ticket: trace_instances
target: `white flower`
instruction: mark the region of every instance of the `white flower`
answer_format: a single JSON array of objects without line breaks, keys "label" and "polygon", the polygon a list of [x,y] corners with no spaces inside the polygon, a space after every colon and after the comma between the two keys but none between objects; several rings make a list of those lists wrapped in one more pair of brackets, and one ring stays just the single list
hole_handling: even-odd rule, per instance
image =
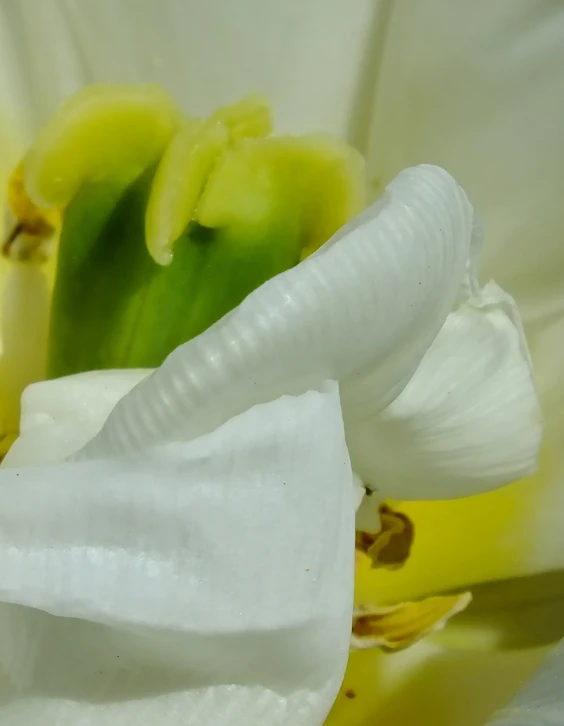
[{"label": "white flower", "polygon": [[[123,402],[89,450],[91,456],[126,453],[120,465],[87,461],[4,473],[2,598],[5,604],[6,668],[21,696],[0,709],[0,723],[170,723],[222,723],[319,723],[335,694],[345,662],[352,564],[345,554],[352,531],[352,477],[343,440],[341,409],[353,467],[368,484],[390,497],[408,499],[461,496],[487,490],[532,471],[540,431],[526,350],[512,299],[492,283],[479,290],[474,277],[476,224],[466,197],[447,174],[425,166],[400,175],[383,200],[352,226],[350,235],[257,291],[225,321],[175,354],[165,369]],[[549,305],[559,279],[554,260],[545,255],[546,276],[530,276],[528,224],[549,247],[559,233],[555,128],[532,121],[524,71],[552,67],[547,50],[533,52],[559,34],[530,10],[528,42],[511,43],[505,11],[432,2],[376,7],[369,2],[264,3],[252,0],[244,3],[50,3],[28,11],[17,6],[3,12],[6,106],[29,122],[28,133],[86,80],[162,80],[189,105],[203,111],[252,89],[269,93],[284,125],[293,130],[331,127],[367,147],[370,168],[380,188],[402,168],[426,161],[442,163],[467,187],[486,224],[486,259],[499,258],[500,279],[520,300],[532,332],[532,352],[552,436],[561,380],[544,372],[555,360],[541,353],[559,317]],[[28,391],[29,412],[11,461],[57,461],[86,442],[133,379],[119,374],[37,386]],[[406,573],[406,597],[495,578],[532,573],[561,564],[554,537],[527,538],[540,549],[532,557],[492,558],[470,538],[460,502],[460,524],[451,537],[457,580],[441,566],[418,588]],[[242,516],[225,522],[226,507],[214,507],[214,497],[230,498],[222,479],[234,479]],[[524,133],[512,129],[519,122],[539,135],[539,155],[518,157]],[[553,69],[538,87],[538,107],[548,116],[556,74]],[[226,587],[241,561],[250,564],[248,581]],[[523,492],[544,525],[549,507]],[[207,482],[194,496],[182,486],[185,476]],[[510,264],[501,245],[524,240]],[[210,562],[194,584],[192,559]],[[194,585],[204,590],[192,603],[199,613],[179,605],[193,597]],[[308,568],[292,546],[298,542],[314,563]],[[545,502],[561,495],[559,487],[544,487]],[[433,563],[425,544],[412,559]],[[474,503],[470,509],[479,526],[485,510]],[[195,547],[189,538],[193,528],[203,533]],[[492,78],[487,53],[499,60]],[[165,443],[180,432],[186,445]],[[193,687],[186,691],[187,674],[196,672]],[[154,485],[168,471],[169,487]],[[121,650],[127,663],[109,661]],[[154,440],[162,442],[154,451],[142,451]],[[438,505],[412,504],[413,512]],[[519,4],[506,12],[519,19]],[[381,683],[393,683],[393,668]]]}]

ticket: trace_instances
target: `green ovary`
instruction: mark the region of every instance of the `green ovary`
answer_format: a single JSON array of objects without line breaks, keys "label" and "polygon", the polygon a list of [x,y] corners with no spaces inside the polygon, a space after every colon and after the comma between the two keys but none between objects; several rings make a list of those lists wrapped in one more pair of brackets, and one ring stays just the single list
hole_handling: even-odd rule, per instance
[{"label": "green ovary", "polygon": [[205,330],[269,278],[293,266],[317,248],[362,207],[364,186],[362,157],[342,142],[323,136],[271,137],[270,110],[262,97],[250,97],[237,104],[219,109],[208,120],[187,118],[161,89],[150,86],[93,86],[74,97],[43,130],[24,161],[25,184],[33,202],[42,206],[63,209],[49,332],[48,377],[54,377],[93,369],[158,366],[174,348]]}]

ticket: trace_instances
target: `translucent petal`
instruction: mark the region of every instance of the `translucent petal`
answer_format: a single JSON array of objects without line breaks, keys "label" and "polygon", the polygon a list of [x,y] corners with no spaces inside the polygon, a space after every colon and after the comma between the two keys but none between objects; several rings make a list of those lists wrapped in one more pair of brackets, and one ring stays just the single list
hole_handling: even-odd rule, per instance
[{"label": "translucent petal", "polygon": [[440,498],[445,499],[478,493],[515,480],[535,471],[541,436],[541,419],[524,339],[512,300],[491,282],[476,300],[471,300],[451,314],[411,380],[397,398],[378,416],[379,397],[372,401],[370,376],[356,386],[354,406],[343,396],[347,437],[356,472],[367,484],[396,499]]},{"label": "translucent petal", "polygon": [[432,166],[403,171],[389,187],[383,199],[350,223],[315,254],[296,267],[264,284],[228,315],[197,338],[175,350],[160,369],[122,400],[99,436],[88,446],[88,456],[113,451],[132,451],[164,438],[191,438],[212,429],[254,404],[311,388],[328,378],[339,381],[345,402],[347,389],[363,371],[371,370],[374,399],[382,408],[403,388],[442,325],[455,300],[464,277],[472,239],[473,211],[464,193],[444,171]]},{"label": "translucent petal", "polygon": [[[321,724],[338,690],[346,662],[352,612],[354,520],[352,473],[346,449],[337,386],[328,382],[318,391],[253,408],[212,433],[188,443],[167,443],[129,459],[56,464],[34,468],[4,468],[0,473],[0,565],[3,575],[0,585],[0,669],[10,677],[3,679],[0,722],[16,726],[40,723],[74,726],[181,724],[186,725]],[[76,408],[84,402],[78,377],[71,381]],[[45,383],[42,390],[61,390],[57,383]]]},{"label": "translucent petal", "polygon": [[504,0],[493,4],[483,0],[471,3],[432,0],[395,3],[390,18],[370,136],[368,164],[374,186],[383,184],[405,165],[428,161],[443,165],[461,180],[479,210],[485,226],[484,268],[515,296],[523,314],[546,425],[546,451],[537,477],[466,503],[409,505],[410,516],[421,522],[411,564],[401,571],[392,590],[411,591],[416,581],[421,589],[423,576],[432,587],[530,574],[564,566],[564,534],[560,515],[564,501],[562,443],[564,400],[564,377],[562,371],[564,328],[562,210],[564,140],[559,122],[564,110],[562,87],[564,15],[560,3]]},{"label": "translucent petal", "polygon": [[549,428],[561,429],[564,379],[559,361],[564,306],[563,283],[564,258],[562,210],[564,138],[559,120],[564,116],[563,72],[564,64],[564,14],[560,3],[511,0],[465,2],[461,0],[412,0],[394,4],[390,15],[369,140],[368,164],[374,186],[383,185],[405,166],[423,162],[441,164],[459,179],[482,216],[487,235],[484,250],[484,272],[492,276],[516,298],[524,317],[542,399]]},{"label": "translucent petal", "polygon": [[234,4],[218,0],[134,0],[83,2],[72,0],[52,0],[29,8],[19,3],[5,3],[0,10],[0,98],[5,95],[10,109],[19,106],[31,129],[45,122],[63,100],[87,82],[155,82],[163,84],[191,113],[207,116],[216,107],[251,93],[260,92],[269,96],[281,128],[294,131],[325,130],[344,135],[355,119],[354,106],[362,91],[357,82],[358,73],[373,45],[372,28],[380,10],[380,2],[359,0],[352,5],[346,0],[311,0],[306,5],[300,0],[242,0]]}]

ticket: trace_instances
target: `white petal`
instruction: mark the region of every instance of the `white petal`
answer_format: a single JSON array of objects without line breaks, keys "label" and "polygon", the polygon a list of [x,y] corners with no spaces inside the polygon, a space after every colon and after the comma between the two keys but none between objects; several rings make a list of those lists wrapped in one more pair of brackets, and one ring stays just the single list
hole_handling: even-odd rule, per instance
[{"label": "white petal", "polygon": [[540,415],[525,343],[518,319],[513,313],[513,300],[491,282],[477,300],[470,300],[451,314],[413,377],[398,398],[378,417],[378,395],[373,403],[369,379],[355,391],[356,407],[343,401],[348,444],[354,468],[363,480],[386,496],[401,499],[446,499],[483,492],[527,475],[535,470],[541,437]]},{"label": "white petal", "polygon": [[337,386],[327,382],[322,390],[253,408],[213,432],[190,443],[169,443],[129,459],[57,464],[40,468],[4,469],[0,472],[0,600],[0,626],[2,641],[0,667],[10,678],[4,680],[0,722],[14,726],[44,723],[58,726],[136,724],[247,726],[267,724],[321,724],[339,686],[347,659],[352,609],[354,519],[352,475],[346,449]]},{"label": "white petal", "polygon": [[523,314],[527,331],[548,426],[562,433],[562,405],[552,405],[564,399],[561,340],[564,314],[564,256],[562,211],[564,138],[560,121],[564,116],[564,42],[564,16],[560,2],[465,0],[409,0],[394,4],[388,29],[382,68],[377,80],[377,94],[369,146],[368,163],[374,184],[384,184],[403,168],[423,161],[440,164],[453,173],[468,192],[484,222],[487,235],[484,251],[484,269],[515,297]]},{"label": "white petal", "polygon": [[69,456],[87,443],[101,428],[115,404],[141,380],[149,374],[149,370],[130,370],[117,370],[94,371],[31,385],[24,391],[21,402],[20,435],[3,460],[3,466],[18,466],[37,465],[60,461]]},{"label": "white petal", "polygon": [[327,378],[339,381],[344,392],[364,370],[372,370],[373,396],[383,408],[407,382],[442,325],[455,300],[466,271],[472,237],[473,210],[463,192],[446,172],[434,167],[420,167],[403,172],[390,185],[382,200],[351,222],[313,256],[254,291],[241,305],[197,338],[176,349],[153,375],[142,383],[116,407],[100,435],[88,446],[88,455],[142,448],[148,443],[169,438],[192,438],[210,430],[257,403],[313,388]]},{"label": "white petal", "polygon": [[309,0],[308,4],[298,0],[239,0],[234,3],[217,0],[101,0],[92,3],[72,0],[51,0],[37,4],[32,10],[19,3],[6,3],[0,8],[1,70],[7,77],[7,102],[26,106],[34,123],[43,123],[63,99],[86,82],[99,81],[125,82],[152,81],[162,83],[194,114],[208,114],[216,107],[251,92],[264,92],[272,99],[277,119],[283,127],[294,131],[329,130],[343,135],[354,120],[354,103],[361,94],[356,77],[373,40],[372,31],[379,9],[372,0]]}]

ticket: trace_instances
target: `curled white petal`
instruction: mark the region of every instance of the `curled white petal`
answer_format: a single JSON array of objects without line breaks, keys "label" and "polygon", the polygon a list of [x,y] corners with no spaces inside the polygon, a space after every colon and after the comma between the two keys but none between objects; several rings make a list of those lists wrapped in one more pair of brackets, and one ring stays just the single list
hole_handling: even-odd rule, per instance
[{"label": "curled white petal", "polygon": [[241,305],[203,334],[174,351],[160,369],[126,396],[113,412],[100,435],[83,451],[83,457],[144,449],[149,444],[168,439],[189,439],[211,430],[255,404],[314,388],[324,379],[338,380],[344,388],[366,370],[372,370],[372,392],[382,408],[408,381],[453,306],[465,274],[472,239],[473,211],[464,192],[443,169],[425,166],[404,171],[390,184],[383,199],[350,223],[312,257],[253,292]]},{"label": "curled white petal", "polygon": [[363,403],[349,406],[343,401],[346,417],[347,437],[353,465],[362,478],[387,496],[404,499],[452,498],[483,492],[522,477],[535,471],[542,432],[540,411],[531,372],[526,344],[512,298],[491,282],[477,297],[472,298],[451,314],[411,380],[394,402],[378,415],[378,396],[372,399],[369,385],[365,385]]}]

